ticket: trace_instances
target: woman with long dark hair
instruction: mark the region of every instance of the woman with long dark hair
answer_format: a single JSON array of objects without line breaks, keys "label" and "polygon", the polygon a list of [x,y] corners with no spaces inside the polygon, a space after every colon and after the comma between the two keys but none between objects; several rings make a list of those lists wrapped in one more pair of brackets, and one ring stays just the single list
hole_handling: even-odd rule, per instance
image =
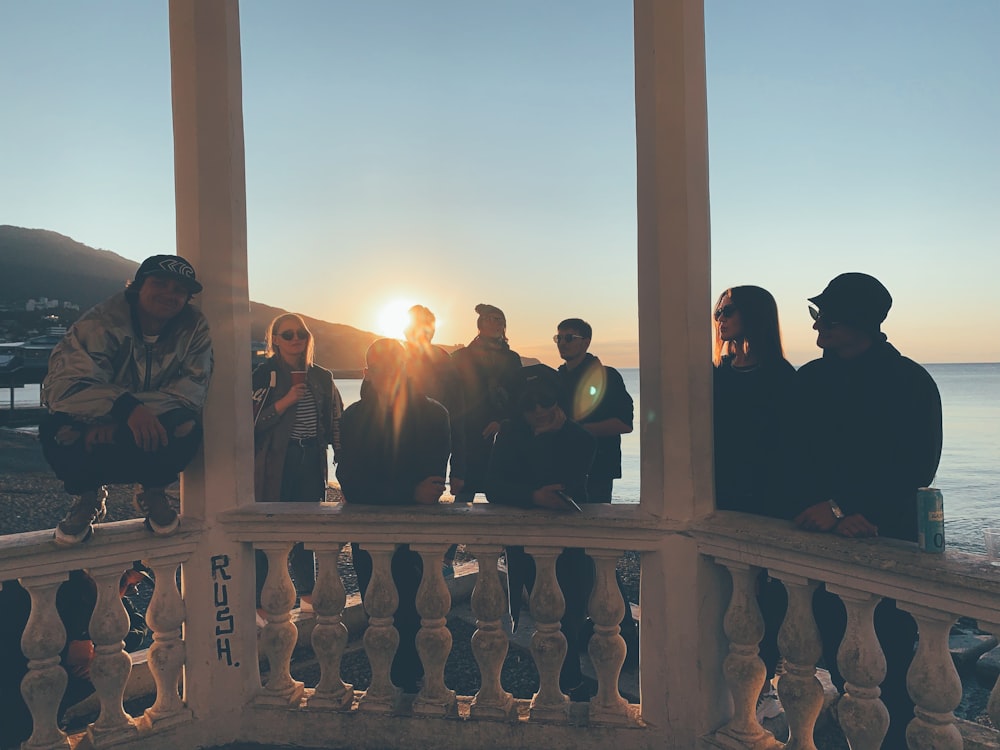
[{"label": "woman with long dark hair", "polygon": [[[325,500],[328,476],[327,446],[333,446],[335,457],[339,447],[339,425],[343,410],[343,402],[330,371],[313,363],[315,341],[302,317],[292,312],[276,316],[267,329],[267,359],[253,372],[255,435],[255,495],[258,502],[320,502]],[[314,556],[298,542],[291,552],[293,577],[300,599],[308,607],[315,580]],[[257,605],[260,610],[260,594],[267,572],[267,556],[257,552]]]},{"label": "woman with long dark hair", "polygon": [[[714,417],[716,508],[788,519],[792,517],[793,462],[791,456],[794,443],[792,414],[796,384],[796,371],[784,357],[776,303],[771,293],[760,287],[747,285],[731,287],[720,295],[714,309]],[[770,580],[763,570],[758,580],[758,600],[765,622],[765,633],[760,645],[760,654],[768,673],[757,704],[757,719],[775,718],[782,710],[772,683],[780,655],[776,636],[787,606],[787,595],[781,582]]]}]

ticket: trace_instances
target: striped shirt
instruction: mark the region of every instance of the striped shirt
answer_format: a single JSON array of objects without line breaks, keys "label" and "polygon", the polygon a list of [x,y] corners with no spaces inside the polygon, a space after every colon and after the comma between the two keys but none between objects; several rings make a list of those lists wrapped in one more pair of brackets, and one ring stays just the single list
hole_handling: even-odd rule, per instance
[{"label": "striped shirt", "polygon": [[307,389],[305,393],[297,403],[296,419],[290,435],[290,439],[299,440],[317,437],[318,418],[317,404],[311,391]]}]

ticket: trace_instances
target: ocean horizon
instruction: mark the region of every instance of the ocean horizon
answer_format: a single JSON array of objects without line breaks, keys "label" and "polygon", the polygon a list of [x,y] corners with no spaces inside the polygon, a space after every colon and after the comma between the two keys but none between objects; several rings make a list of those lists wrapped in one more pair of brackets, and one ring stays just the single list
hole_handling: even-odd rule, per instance
[{"label": "ocean horizon", "polygon": [[[944,432],[942,457],[934,485],[944,494],[946,544],[949,548],[980,554],[985,551],[982,532],[984,528],[1000,528],[1000,363],[924,364],[937,384],[942,397]],[[639,431],[635,430],[622,439],[623,476],[615,482],[613,500],[615,504],[634,504],[639,502],[640,486],[640,458]],[[626,386],[634,401],[636,414],[640,413],[638,368],[620,368]],[[360,398],[360,379],[339,379],[336,383],[347,406]],[[20,406],[38,406],[38,385],[15,390],[15,405]],[[7,394],[3,394],[5,403],[10,403]],[[331,465],[330,478],[336,476]]]}]

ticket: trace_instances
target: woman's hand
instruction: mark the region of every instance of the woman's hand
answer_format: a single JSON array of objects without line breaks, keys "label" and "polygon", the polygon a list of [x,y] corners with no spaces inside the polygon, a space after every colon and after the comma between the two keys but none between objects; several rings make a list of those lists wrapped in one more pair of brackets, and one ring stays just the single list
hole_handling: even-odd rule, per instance
[{"label": "woman's hand", "polygon": [[275,402],[275,408],[278,413],[282,414],[288,409],[299,401],[305,395],[308,385],[302,384],[292,386],[286,394]]}]

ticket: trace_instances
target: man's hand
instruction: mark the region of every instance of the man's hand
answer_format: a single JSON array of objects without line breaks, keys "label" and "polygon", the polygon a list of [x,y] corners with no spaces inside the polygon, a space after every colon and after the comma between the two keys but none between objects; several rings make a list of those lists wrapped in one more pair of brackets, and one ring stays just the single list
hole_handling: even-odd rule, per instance
[{"label": "man's hand", "polygon": [[849,538],[858,538],[873,537],[878,535],[878,527],[871,523],[861,514],[852,514],[841,519],[834,529],[834,533]]},{"label": "man's hand", "polygon": [[87,452],[92,452],[95,446],[102,445],[112,444],[114,440],[114,434],[116,429],[116,425],[112,424],[93,425],[87,429],[85,440],[85,448]]},{"label": "man's hand", "polygon": [[798,515],[794,520],[795,525],[805,530],[825,532],[830,531],[837,525],[837,520],[828,501],[824,501],[811,506]]},{"label": "man's hand", "polygon": [[77,678],[85,679],[89,679],[89,668],[95,654],[94,643],[90,640],[70,640],[67,647],[66,664],[66,668],[70,675]]},{"label": "man's hand", "polygon": [[492,440],[498,432],[500,428],[500,423],[497,421],[491,421],[484,429],[482,432],[482,436],[484,440]]},{"label": "man's hand", "polygon": [[567,510],[568,506],[557,493],[565,489],[562,484],[553,484],[544,486],[533,491],[532,498],[534,504],[539,507],[554,510]]},{"label": "man's hand", "polygon": [[433,476],[425,479],[418,484],[414,492],[414,499],[417,504],[437,504],[444,491],[445,485],[445,481],[444,477],[438,476]]},{"label": "man's hand", "polygon": [[133,435],[136,445],[146,452],[153,452],[168,444],[168,438],[166,430],[153,412],[144,405],[140,404],[134,408],[129,417],[127,423]]}]

